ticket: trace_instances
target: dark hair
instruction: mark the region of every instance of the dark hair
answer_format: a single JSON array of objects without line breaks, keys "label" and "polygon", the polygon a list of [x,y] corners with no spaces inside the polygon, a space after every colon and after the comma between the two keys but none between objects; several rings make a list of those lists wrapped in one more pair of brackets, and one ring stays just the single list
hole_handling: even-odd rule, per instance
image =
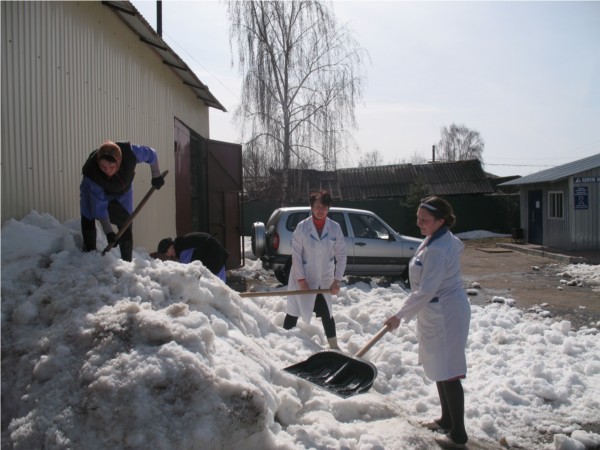
[{"label": "dark hair", "polygon": [[320,190],[322,191],[314,192],[310,193],[309,202],[311,207],[312,206],[313,206],[316,201],[320,201],[324,206],[330,207],[332,203],[332,198],[329,192],[325,190]]},{"label": "dark hair", "polygon": [[437,219],[444,219],[445,224],[448,228],[452,227],[456,222],[456,218],[454,214],[452,206],[445,200],[439,197],[435,196],[431,196],[425,198],[421,200],[421,204],[419,207],[425,209],[432,215]]},{"label": "dark hair", "polygon": [[158,245],[157,250],[158,253],[165,254],[171,245],[173,245],[173,241],[172,238],[168,237],[161,240]]}]

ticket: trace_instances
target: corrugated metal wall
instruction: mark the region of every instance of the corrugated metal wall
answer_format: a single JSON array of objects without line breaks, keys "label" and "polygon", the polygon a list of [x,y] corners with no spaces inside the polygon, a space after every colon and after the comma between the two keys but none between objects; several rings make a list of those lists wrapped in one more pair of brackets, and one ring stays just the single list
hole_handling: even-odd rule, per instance
[{"label": "corrugated metal wall", "polygon": [[[159,153],[161,169],[171,171],[165,186],[154,194],[134,223],[134,246],[143,246],[152,252],[159,237],[175,234],[174,141],[174,117],[178,118],[204,137],[208,138],[208,108],[110,9],[99,2],[3,2],[2,7],[2,108],[1,112],[2,222],[10,218],[20,219],[32,210],[51,214],[61,222],[79,218],[79,188],[82,166],[88,155],[106,139],[125,140],[154,147]],[[136,205],[150,187],[150,167],[142,163],[137,169],[134,189]]]},{"label": "corrugated metal wall", "polygon": [[[543,235],[544,245],[557,248],[570,249],[570,232],[572,221],[572,203],[569,202],[570,198],[569,191],[569,180],[567,179],[553,183],[545,183],[542,185],[543,189]],[[563,218],[550,218],[550,192],[562,192],[563,196]]]},{"label": "corrugated metal wall", "polygon": [[[572,250],[589,250],[600,249],[600,182],[580,183],[574,183],[574,177],[570,177],[569,192],[568,190],[570,214],[572,218],[570,231],[571,233]],[[588,209],[575,209],[575,201],[574,190],[575,186],[580,187],[587,187],[588,195]],[[596,178],[600,177],[600,167],[579,173],[576,177],[592,177]]]}]

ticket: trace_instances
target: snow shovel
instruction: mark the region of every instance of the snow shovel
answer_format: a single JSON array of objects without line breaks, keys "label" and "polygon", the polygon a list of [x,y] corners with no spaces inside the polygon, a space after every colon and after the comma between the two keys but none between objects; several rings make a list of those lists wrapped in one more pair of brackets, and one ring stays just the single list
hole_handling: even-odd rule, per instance
[{"label": "snow shovel", "polygon": [[307,290],[300,290],[278,291],[274,291],[252,292],[247,292],[239,293],[240,297],[251,297],[274,296],[302,295],[307,294],[320,294],[329,293],[332,291],[329,289],[311,289]]},{"label": "snow shovel", "polygon": [[[108,244],[101,254],[104,255],[108,252],[117,244],[119,239],[124,233],[131,224],[133,220],[145,204],[156,189],[153,185],[141,201],[133,212],[129,217],[121,228],[116,235],[114,242]],[[168,169],[160,175],[164,178],[168,173]]]},{"label": "snow shovel", "polygon": [[368,391],[372,385],[377,375],[377,370],[374,364],[359,358],[367,352],[390,328],[386,325],[361,348],[353,357],[346,355],[339,351],[321,351],[311,356],[306,360],[291,366],[284,368],[285,371],[304,379],[315,385],[343,398],[347,398],[354,395]]}]

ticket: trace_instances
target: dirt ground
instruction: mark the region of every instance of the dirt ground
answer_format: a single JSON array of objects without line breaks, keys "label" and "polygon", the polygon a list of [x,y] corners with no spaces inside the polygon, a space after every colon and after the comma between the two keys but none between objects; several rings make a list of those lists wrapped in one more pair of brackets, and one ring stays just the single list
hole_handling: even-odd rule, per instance
[{"label": "dirt ground", "polygon": [[477,295],[470,295],[471,303],[482,305],[492,302],[494,296],[515,299],[515,307],[525,310],[545,310],[553,317],[569,320],[576,329],[600,322],[600,289],[587,286],[571,286],[559,283],[561,279],[567,279],[559,275],[563,272],[567,263],[546,257],[536,256],[498,247],[496,243],[504,240],[465,240],[465,251],[462,258],[462,271],[465,288],[470,288],[474,281],[482,287],[476,290]]}]

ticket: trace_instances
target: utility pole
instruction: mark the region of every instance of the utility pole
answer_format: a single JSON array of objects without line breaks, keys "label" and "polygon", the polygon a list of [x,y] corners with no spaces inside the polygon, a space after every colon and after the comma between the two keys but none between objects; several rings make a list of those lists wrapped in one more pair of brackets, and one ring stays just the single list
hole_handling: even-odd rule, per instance
[{"label": "utility pole", "polygon": [[156,9],[157,25],[157,33],[161,38],[162,36],[162,2],[163,1],[159,0],[156,3],[157,11]]}]

